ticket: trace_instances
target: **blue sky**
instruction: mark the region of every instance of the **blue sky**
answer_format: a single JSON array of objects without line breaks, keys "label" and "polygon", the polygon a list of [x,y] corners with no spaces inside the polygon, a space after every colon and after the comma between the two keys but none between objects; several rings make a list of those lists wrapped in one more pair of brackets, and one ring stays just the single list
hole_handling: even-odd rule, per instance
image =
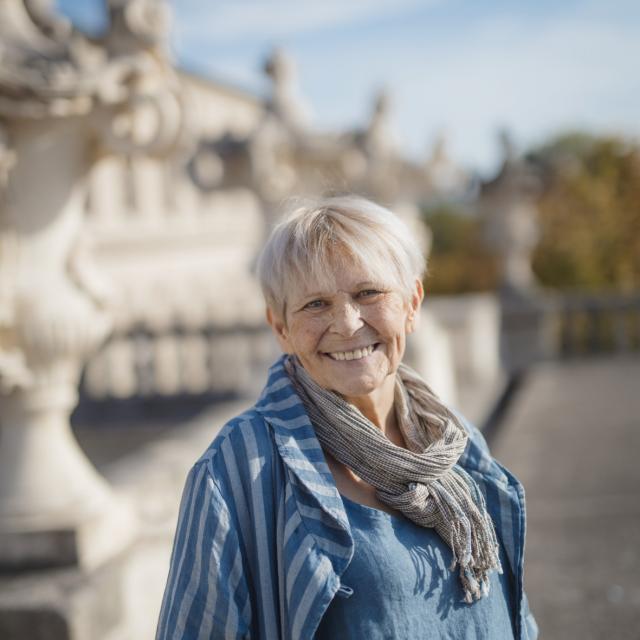
[{"label": "blue sky", "polygon": [[[171,47],[180,66],[262,93],[266,86],[261,70],[262,61],[275,44],[285,47],[297,62],[300,93],[307,105],[312,127],[323,130],[339,130],[365,123],[376,91],[384,86],[391,92],[395,138],[411,157],[422,158],[440,131],[447,136],[451,154],[460,162],[490,174],[497,159],[496,130],[503,125],[510,128],[521,147],[530,146],[561,130],[576,129],[640,137],[640,3],[635,0],[548,1],[394,0],[323,0],[319,3],[284,0],[173,0],[174,28]],[[56,0],[61,10],[81,24],[95,25],[101,0]]]}]

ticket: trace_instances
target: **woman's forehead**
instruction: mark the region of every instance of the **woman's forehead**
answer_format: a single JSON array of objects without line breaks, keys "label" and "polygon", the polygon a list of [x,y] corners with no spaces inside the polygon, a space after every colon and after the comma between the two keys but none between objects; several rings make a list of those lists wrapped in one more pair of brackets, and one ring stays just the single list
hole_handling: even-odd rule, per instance
[{"label": "woman's forehead", "polygon": [[384,275],[353,260],[346,260],[338,262],[331,262],[322,269],[310,270],[294,279],[290,288],[290,299],[306,297],[316,295],[325,295],[334,293],[340,290],[354,291],[364,286],[370,286],[374,285],[386,288],[396,288],[398,284],[393,281],[391,273]]}]

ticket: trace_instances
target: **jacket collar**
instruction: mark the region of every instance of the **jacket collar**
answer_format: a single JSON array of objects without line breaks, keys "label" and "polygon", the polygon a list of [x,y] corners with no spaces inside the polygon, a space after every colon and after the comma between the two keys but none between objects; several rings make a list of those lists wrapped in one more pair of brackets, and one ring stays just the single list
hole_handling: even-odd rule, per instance
[{"label": "jacket collar", "polygon": [[271,427],[277,448],[283,462],[298,481],[318,503],[319,507],[332,518],[339,527],[350,533],[350,528],[343,503],[319,442],[303,404],[296,392],[284,368],[285,355],[278,359],[270,369],[267,383],[254,407]]},{"label": "jacket collar", "polygon": [[468,472],[474,472],[482,476],[487,480],[497,482],[499,486],[508,484],[509,480],[503,469],[494,459],[491,455],[488,447],[481,432],[463,416],[456,412],[455,415],[468,433],[468,440],[467,445],[462,455],[457,463]]}]

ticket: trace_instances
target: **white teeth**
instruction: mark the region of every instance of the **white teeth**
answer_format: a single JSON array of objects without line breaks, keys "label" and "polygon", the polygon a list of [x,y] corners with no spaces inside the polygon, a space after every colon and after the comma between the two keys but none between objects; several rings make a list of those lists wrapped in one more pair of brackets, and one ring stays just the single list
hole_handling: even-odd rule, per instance
[{"label": "white teeth", "polygon": [[357,360],[367,356],[371,354],[374,350],[374,345],[370,345],[361,349],[356,349],[352,351],[338,352],[334,352],[329,354],[333,359],[341,361],[346,360]]}]

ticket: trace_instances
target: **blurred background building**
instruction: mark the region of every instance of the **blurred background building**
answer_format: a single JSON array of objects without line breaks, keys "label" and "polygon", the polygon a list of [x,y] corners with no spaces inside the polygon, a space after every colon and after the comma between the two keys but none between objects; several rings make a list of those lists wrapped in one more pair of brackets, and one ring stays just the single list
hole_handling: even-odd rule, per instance
[{"label": "blurred background building", "polygon": [[[640,371],[640,150],[636,137],[640,95],[631,78],[625,84],[631,103],[593,118],[585,133],[571,127],[553,135],[541,127],[524,147],[504,128],[489,151],[480,144],[459,147],[459,162],[437,123],[446,117],[431,111],[441,101],[462,114],[455,88],[431,101],[415,92],[415,84],[435,92],[439,82],[391,68],[380,50],[386,34],[404,34],[408,46],[425,16],[444,28],[448,15],[439,5],[357,3],[348,11],[330,2],[303,18],[284,0],[267,10],[258,3],[203,7],[191,1],[171,7],[158,0],[51,1],[0,1],[0,638],[144,639],[153,637],[185,473],[222,425],[255,396],[277,351],[263,320],[263,303],[253,269],[258,250],[289,198],[355,191],[390,207],[411,224],[430,258],[422,322],[407,356],[443,397],[482,427],[500,458],[521,476],[529,493],[530,516],[528,593],[545,638],[637,638],[640,625],[640,498],[638,406]],[[620,30],[614,54],[630,53],[626,29],[639,15],[633,7],[612,9],[607,23],[597,2],[581,12],[569,44],[585,46],[580,32],[610,45],[614,24]],[[377,89],[356,99],[372,101],[355,124],[332,104],[352,105],[353,86],[366,93],[352,60],[339,50],[347,40],[357,53],[363,45],[353,32],[370,30],[362,76],[376,81]],[[319,57],[318,78],[296,67],[296,58],[276,44],[314,33],[327,44]],[[485,109],[492,89],[465,78],[478,101],[463,105],[468,113]],[[240,77],[217,81],[206,56],[216,56]],[[432,127],[432,144],[425,154],[416,147],[417,130]],[[513,87],[500,85],[497,104],[512,101],[521,84],[515,78]],[[420,49],[408,49],[416,71],[431,68]],[[333,43],[346,64],[341,75],[328,50]],[[223,21],[247,40],[244,48],[230,40]],[[499,55],[509,56],[510,22]],[[636,124],[627,126],[627,112],[635,105]],[[547,45],[553,51],[558,33],[549,30]],[[599,68],[594,68],[593,87],[603,86]],[[601,32],[590,30],[588,18],[601,24]],[[617,120],[607,132],[601,125],[609,117]],[[308,59],[314,37],[299,57]],[[247,58],[258,72],[242,70]],[[560,102],[568,89],[554,87]],[[304,86],[320,86],[305,98]],[[468,54],[460,68],[474,67]],[[499,19],[489,33],[502,33]],[[414,111],[402,109],[403,94]],[[334,113],[323,123],[322,108]]]}]

